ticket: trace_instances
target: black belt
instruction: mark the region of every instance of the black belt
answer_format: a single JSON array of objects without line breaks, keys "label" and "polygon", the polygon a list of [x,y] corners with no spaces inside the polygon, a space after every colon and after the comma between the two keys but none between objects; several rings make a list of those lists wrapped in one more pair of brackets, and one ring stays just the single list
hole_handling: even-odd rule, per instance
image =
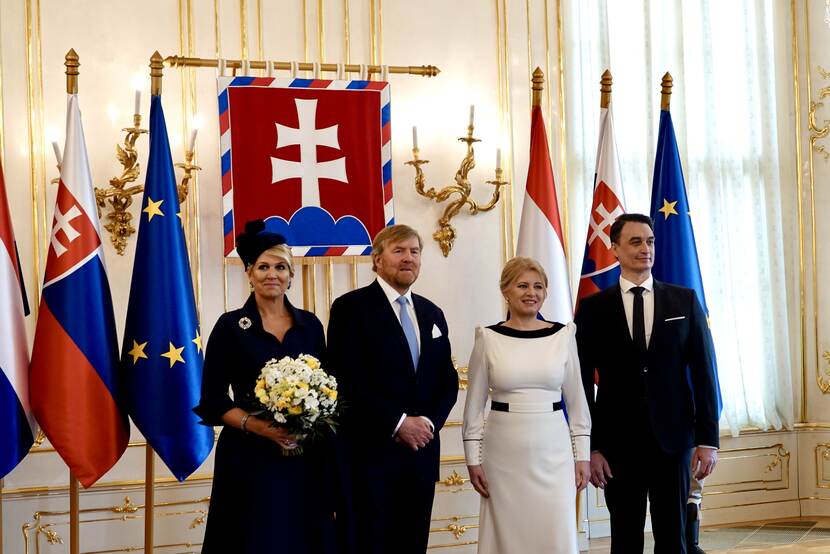
[{"label": "black belt", "polygon": [[[510,404],[506,402],[501,402],[492,400],[491,403],[491,409],[497,411],[506,412],[510,412]],[[552,402],[552,411],[557,411],[563,408],[563,401]]]}]

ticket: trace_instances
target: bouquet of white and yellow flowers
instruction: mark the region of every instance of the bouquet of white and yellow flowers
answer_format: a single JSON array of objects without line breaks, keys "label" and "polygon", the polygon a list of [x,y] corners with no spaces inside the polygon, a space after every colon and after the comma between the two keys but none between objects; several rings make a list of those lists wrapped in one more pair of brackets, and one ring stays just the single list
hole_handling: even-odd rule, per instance
[{"label": "bouquet of white and yellow flowers", "polygon": [[[275,425],[283,426],[300,440],[316,435],[326,428],[333,429],[336,423],[334,419],[338,412],[337,380],[323,370],[318,359],[310,355],[302,354],[295,359],[287,356],[279,360],[271,359],[264,366],[254,388],[254,396],[264,408],[263,413],[273,420]],[[297,448],[294,453],[301,453],[301,448]]]}]

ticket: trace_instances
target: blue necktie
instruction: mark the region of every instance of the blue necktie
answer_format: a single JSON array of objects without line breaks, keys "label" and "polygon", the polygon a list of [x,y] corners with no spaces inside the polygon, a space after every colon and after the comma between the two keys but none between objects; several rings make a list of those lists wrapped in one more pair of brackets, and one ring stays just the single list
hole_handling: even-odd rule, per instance
[{"label": "blue necktie", "polygon": [[414,368],[417,369],[418,366],[419,354],[416,331],[412,320],[409,315],[407,307],[409,302],[405,296],[400,296],[396,301],[400,306],[400,322],[409,346]]}]

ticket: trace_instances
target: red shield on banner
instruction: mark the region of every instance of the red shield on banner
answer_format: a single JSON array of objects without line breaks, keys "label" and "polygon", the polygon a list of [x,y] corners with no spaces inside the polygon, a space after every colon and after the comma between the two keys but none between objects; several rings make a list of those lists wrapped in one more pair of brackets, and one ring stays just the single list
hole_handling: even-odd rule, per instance
[{"label": "red shield on banner", "polygon": [[371,238],[386,225],[393,223],[391,169],[389,85],[384,82],[360,81],[333,81],[237,77],[219,79],[219,107],[222,159],[225,245],[225,255],[233,255],[233,239],[251,219],[264,219],[269,230],[283,234],[297,255],[308,256],[365,254],[370,250]]}]

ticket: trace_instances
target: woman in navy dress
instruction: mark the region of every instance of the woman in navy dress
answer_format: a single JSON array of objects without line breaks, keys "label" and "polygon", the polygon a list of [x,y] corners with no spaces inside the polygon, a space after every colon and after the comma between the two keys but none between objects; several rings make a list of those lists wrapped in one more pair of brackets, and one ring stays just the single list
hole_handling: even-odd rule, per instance
[{"label": "woman in navy dress", "polygon": [[[262,220],[247,223],[245,232],[237,238],[237,249],[251,283],[252,293],[242,308],[223,314],[216,323],[207,345],[200,404],[194,409],[206,425],[223,426],[215,453],[214,478],[202,554],[265,554],[269,553],[312,554],[332,554],[345,551],[337,546],[335,512],[343,506],[336,452],[331,438],[303,444],[303,454],[287,457],[283,452],[297,447],[296,439],[283,428],[250,414],[258,409],[253,397],[254,385],[267,360],[309,354],[325,360],[324,328],[314,314],[293,307],[285,295],[294,274],[290,249],[281,235],[265,231]],[[233,400],[228,393],[229,386],[233,392]]]}]

